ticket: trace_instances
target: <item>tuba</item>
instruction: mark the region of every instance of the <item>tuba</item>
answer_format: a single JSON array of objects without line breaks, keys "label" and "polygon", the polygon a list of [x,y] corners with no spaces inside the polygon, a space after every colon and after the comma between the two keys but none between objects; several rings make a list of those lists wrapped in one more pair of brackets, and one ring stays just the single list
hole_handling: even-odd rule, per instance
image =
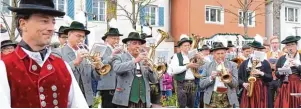
[{"label": "tuba", "polygon": [[249,97],[251,97],[253,93],[254,88],[254,84],[256,81],[256,76],[251,73],[256,69],[257,64],[261,61],[255,59],[253,60],[252,61],[252,65],[250,75],[248,78],[249,85],[247,95]]},{"label": "tuba", "polygon": [[158,64],[154,64],[154,60],[155,52],[156,49],[163,40],[169,37],[168,33],[167,33],[160,29],[156,30],[161,34],[161,36],[159,40],[158,39],[157,43],[153,44],[150,44],[150,49],[149,49],[146,61],[150,66],[150,67],[152,70],[153,71],[157,73],[159,78],[163,77],[162,76],[166,70],[167,69],[164,63],[160,62]]},{"label": "tuba", "polygon": [[220,78],[223,83],[230,83],[232,80],[232,75],[229,74],[224,65],[224,63],[222,63],[217,66],[217,71],[221,72],[220,75],[221,78]]},{"label": "tuba", "polygon": [[81,52],[85,55],[83,57],[87,59],[87,60],[92,66],[97,67],[95,66],[100,66],[100,68],[96,70],[99,70],[97,71],[99,75],[104,75],[108,74],[111,69],[111,66],[108,64],[103,64],[100,58],[101,53],[100,53],[99,49],[96,48],[99,48],[99,44],[95,43],[90,51],[89,50],[87,46],[88,45],[83,44],[79,44],[78,47],[80,51]]},{"label": "tuba", "polygon": [[[192,39],[191,50],[196,49],[197,49],[197,48],[200,43],[201,47],[204,43],[204,38],[199,38],[197,35],[193,34],[192,35],[190,38]],[[202,60],[198,58],[194,57],[195,58],[191,58],[190,61],[190,62],[194,63],[198,63],[199,65],[203,65],[205,62]],[[197,78],[201,78],[201,76],[198,71],[198,69],[192,68],[191,71],[192,71],[194,76]]]}]

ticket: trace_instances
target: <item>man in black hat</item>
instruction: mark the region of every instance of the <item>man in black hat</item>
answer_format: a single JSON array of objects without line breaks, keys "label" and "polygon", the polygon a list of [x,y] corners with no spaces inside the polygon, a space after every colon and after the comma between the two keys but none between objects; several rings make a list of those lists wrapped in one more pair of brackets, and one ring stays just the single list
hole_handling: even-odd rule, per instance
[{"label": "man in black hat", "polygon": [[204,57],[206,63],[207,62],[211,62],[210,55],[210,49],[207,45],[203,45],[202,48],[198,49],[199,53],[200,51]]},{"label": "man in black hat", "polygon": [[[100,80],[101,65],[97,65],[99,64],[93,62],[89,62],[85,57],[84,59],[85,55],[89,52],[88,48],[84,43],[83,45],[85,37],[91,32],[88,30],[86,30],[83,24],[79,22],[75,21],[73,21],[70,26],[66,29],[63,31],[68,34],[68,39],[67,44],[63,47],[53,52],[55,53],[65,61],[68,62],[71,67],[73,71],[80,88],[86,99],[89,106],[90,107],[92,107],[93,103],[93,95],[92,84],[92,80]],[[100,57],[96,57],[99,58],[100,60]]]},{"label": "man in black hat", "polygon": [[65,47],[63,46],[67,43],[68,35],[68,34],[63,31],[69,27],[63,26],[62,25],[59,29],[59,31],[55,33],[58,33],[58,38],[60,43],[59,47],[62,48],[60,47]]},{"label": "man in black hat", "polygon": [[[226,52],[228,48],[223,45],[222,42],[218,42],[214,43],[210,51],[212,52],[214,61],[207,63],[202,67],[203,70],[202,77],[200,80],[200,87],[205,90],[204,91],[204,107],[207,108],[233,108],[235,103],[236,105],[238,102],[235,88],[238,87],[238,81],[237,66],[235,62],[229,61],[225,59],[226,53]],[[232,79],[228,82],[224,83],[226,82],[221,81],[221,74],[225,72],[232,76]],[[222,66],[224,66],[224,71],[222,71],[218,68]]]},{"label": "man in black hat", "polygon": [[2,58],[10,53],[11,53],[16,49],[14,48],[18,45],[14,43],[10,40],[3,40],[1,43],[1,58]]},{"label": "man in black hat", "polygon": [[18,7],[8,7],[8,9],[16,13],[16,25],[22,37],[21,41],[16,48],[15,52],[11,53],[0,62],[0,81],[1,98],[0,107],[3,108],[56,108],[79,107],[86,108],[88,107],[83,95],[80,90],[75,78],[69,65],[61,59],[51,54],[51,50],[47,47],[51,43],[51,38],[54,32],[55,19],[54,17],[66,15],[65,13],[54,9],[53,0],[21,0]]},{"label": "man in black hat", "polygon": [[[261,57],[264,58],[265,54],[264,50],[265,48],[261,43],[256,40],[249,44],[250,48],[251,46],[251,51],[252,55],[249,59],[245,60],[240,66],[238,71],[239,81],[239,86],[242,90],[242,92],[240,102],[240,107],[247,108],[267,108],[268,100],[267,101],[268,95],[267,91],[268,89],[268,82],[272,81],[272,71],[269,62],[265,59],[262,60],[257,58]],[[248,77],[252,76],[256,78],[256,80],[254,83],[250,82]],[[248,95],[249,90],[253,90],[252,95]],[[254,85],[253,89],[249,89],[252,84]]]},{"label": "man in black hat", "polygon": [[148,65],[150,64],[145,61],[147,59],[146,54],[145,52],[141,52],[141,45],[147,42],[143,39],[141,37],[138,32],[131,32],[128,37],[122,40],[123,43],[127,45],[127,52],[120,55],[116,55],[113,59],[112,65],[113,69],[117,76],[117,84],[112,102],[117,105],[119,106],[116,107],[143,108],[147,108],[151,107],[150,96],[150,91],[149,82],[156,83],[158,78],[156,73],[153,73],[152,68]]},{"label": "man in black hat", "polygon": [[[102,98],[102,105],[100,105],[104,108],[116,108],[116,104],[115,106],[112,102],[113,95],[116,87],[116,74],[112,69],[107,75],[101,76],[101,80],[98,83],[97,90],[99,90]],[[110,28],[108,32],[102,37],[102,40],[104,40],[106,45],[107,45],[107,48],[103,56],[102,55],[103,63],[106,64],[111,64],[112,58],[114,56],[118,54],[122,53],[123,46],[120,46],[119,42],[120,40],[120,36],[124,36],[121,34],[120,34],[118,29],[116,28]],[[109,83],[111,84],[108,84]]]},{"label": "man in black hat", "polygon": [[242,53],[240,57],[244,60],[246,60],[250,57],[251,51],[251,47],[247,44],[245,44],[242,48]]},{"label": "man in black hat", "polygon": [[[284,44],[288,51],[288,54],[281,56],[278,60],[276,66],[276,74],[277,78],[279,78],[281,82],[280,84],[280,88],[278,90],[277,96],[275,100],[274,107],[277,108],[300,108],[301,106],[301,97],[292,96],[291,93],[301,93],[301,54],[297,52],[299,51],[297,50],[298,46],[298,42],[301,38],[300,36],[287,36],[282,42],[281,40],[281,44]],[[278,69],[283,67],[286,68],[290,68],[292,73],[293,74],[284,74],[279,72]]]},{"label": "man in black hat", "polygon": [[233,41],[228,41],[227,46],[228,50],[227,51],[226,59],[229,60],[231,60],[235,58],[236,56],[236,52],[235,54],[236,49],[232,42]]},{"label": "man in black hat", "polygon": [[[195,78],[191,69],[192,68],[199,68],[200,65],[196,63],[190,62],[189,58],[188,57],[188,51],[190,50],[191,46],[192,40],[189,39],[187,35],[182,35],[180,38],[180,40],[177,45],[178,48],[179,46],[180,52],[173,55],[173,60],[172,58],[170,66],[172,69],[172,75],[174,75],[174,80],[176,80],[177,84],[177,88],[174,90],[177,90],[177,94],[179,106],[181,108],[185,108],[186,106],[190,108],[192,108],[194,107],[194,103],[196,92],[195,94],[196,89],[195,82]],[[185,88],[185,87],[189,87],[190,88]]]}]

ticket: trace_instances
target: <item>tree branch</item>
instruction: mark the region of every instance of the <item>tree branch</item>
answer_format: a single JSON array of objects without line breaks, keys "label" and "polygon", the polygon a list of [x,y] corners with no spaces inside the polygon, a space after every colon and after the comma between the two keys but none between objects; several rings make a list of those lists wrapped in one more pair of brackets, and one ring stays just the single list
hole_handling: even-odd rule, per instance
[{"label": "tree branch", "polygon": [[3,21],[5,26],[6,26],[9,36],[11,35],[10,31],[11,31],[10,27],[7,22],[3,13],[2,11],[1,14],[1,18]]},{"label": "tree branch", "polygon": [[116,10],[121,10],[127,15],[124,15],[128,18],[130,19],[128,20],[134,20],[131,18],[132,14],[128,11],[126,10],[126,6],[121,6],[121,5],[117,3],[117,6],[121,8]]},{"label": "tree branch", "polygon": [[138,4],[138,7],[135,18],[138,19],[139,14],[138,16],[139,12],[140,14],[141,9],[143,9],[150,4],[156,1],[157,0],[148,0],[143,6],[143,4],[146,0],[145,1]]},{"label": "tree branch", "polygon": [[244,3],[240,0],[237,0],[238,3],[241,8],[245,7],[244,6]]}]

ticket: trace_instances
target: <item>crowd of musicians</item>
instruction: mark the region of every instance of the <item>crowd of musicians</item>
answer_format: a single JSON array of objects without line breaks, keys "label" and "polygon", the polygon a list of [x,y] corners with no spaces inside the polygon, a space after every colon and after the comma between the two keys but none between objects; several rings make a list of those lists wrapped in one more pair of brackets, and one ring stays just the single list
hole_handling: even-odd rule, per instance
[{"label": "crowd of musicians", "polygon": [[[146,35],[136,32],[132,32],[127,36],[120,34],[118,28],[111,27],[101,38],[104,42],[107,48],[102,55],[96,54],[87,58],[88,49],[84,46],[80,46],[84,41],[89,32],[81,22],[73,21],[70,26],[62,26],[57,33],[60,42],[60,46],[50,45],[52,34],[54,33],[55,17],[63,16],[65,13],[54,9],[53,0],[21,0],[19,7],[8,7],[8,9],[16,13],[16,25],[22,37],[21,41],[17,43],[7,40],[1,42],[0,79],[0,107],[27,108],[76,108],[80,107],[85,108],[92,107],[94,101],[94,96],[101,96],[101,107],[106,108],[148,108],[160,103],[162,97],[170,101],[170,97],[175,94],[178,107],[183,108],[187,107],[192,108],[270,108],[274,107],[279,108],[298,108],[301,104],[301,97],[297,97],[301,90],[301,55],[298,51],[298,46],[299,36],[289,36],[280,42],[279,37],[275,36],[270,37],[268,44],[255,40],[252,43],[244,44],[240,52],[230,41],[226,45],[222,42],[214,42],[212,46],[201,44],[197,53],[191,56],[189,56],[194,45],[199,45],[200,42],[193,40],[186,35],[181,35],[180,40],[175,44],[178,51],[162,66],[152,67],[158,63],[149,63],[148,50],[153,49],[146,46]],[[124,37],[121,41],[126,47],[119,47],[120,37]],[[92,84],[95,80],[98,86],[94,89]],[[282,50],[279,49],[280,43],[286,46]],[[263,57],[261,60],[257,57]],[[99,95],[95,95],[96,91]]]}]

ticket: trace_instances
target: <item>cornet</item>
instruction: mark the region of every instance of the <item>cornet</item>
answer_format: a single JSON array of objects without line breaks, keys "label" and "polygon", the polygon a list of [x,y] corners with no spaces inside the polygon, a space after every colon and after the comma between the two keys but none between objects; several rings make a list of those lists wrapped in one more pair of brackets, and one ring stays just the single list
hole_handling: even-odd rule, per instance
[{"label": "cornet", "polygon": [[90,64],[96,68],[98,67],[98,72],[100,75],[104,75],[108,74],[111,69],[111,66],[108,64],[103,64],[101,61],[100,56],[101,54],[99,50],[97,50],[98,47],[96,46],[100,46],[98,44],[94,44],[90,52],[87,46],[87,45],[81,43],[79,44],[78,45],[79,51],[77,52],[81,52],[83,54],[83,58],[86,58],[89,64]]},{"label": "cornet", "polygon": [[217,71],[222,72],[220,73],[221,81],[224,83],[230,83],[232,80],[232,75],[229,74],[225,67],[223,62],[217,66]]}]

